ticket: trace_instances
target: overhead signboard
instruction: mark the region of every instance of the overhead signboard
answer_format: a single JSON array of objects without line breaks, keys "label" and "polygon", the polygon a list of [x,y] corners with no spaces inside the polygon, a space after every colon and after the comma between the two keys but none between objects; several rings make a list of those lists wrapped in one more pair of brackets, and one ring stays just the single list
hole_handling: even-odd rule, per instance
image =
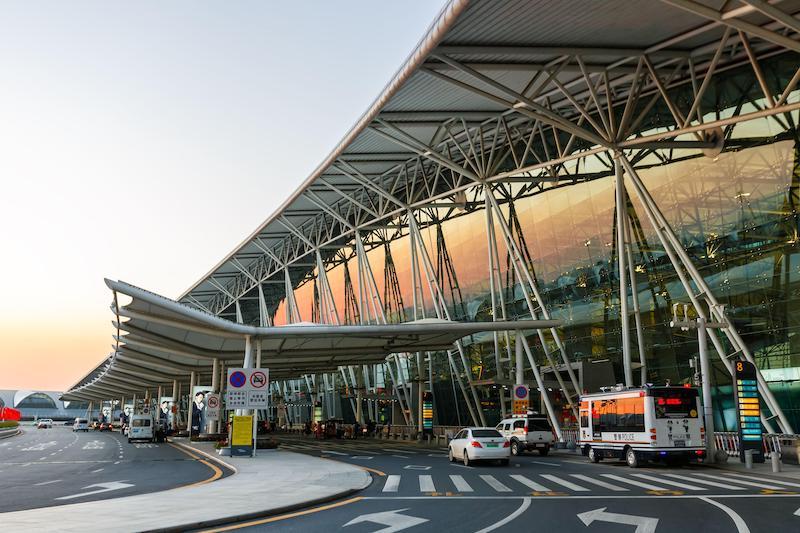
[{"label": "overhead signboard", "polygon": [[735,392],[740,444],[740,461],[745,462],[745,450],[753,450],[753,462],[764,463],[763,442],[763,436],[761,426],[761,417],[756,369],[752,363],[745,361],[736,361],[735,366],[736,387]]},{"label": "overhead signboard", "polygon": [[512,409],[513,415],[527,415],[529,407],[529,390],[527,385],[523,384],[516,384],[513,388]]},{"label": "overhead signboard", "polygon": [[227,409],[263,409],[268,408],[269,370],[265,368],[228,368],[226,403]]}]

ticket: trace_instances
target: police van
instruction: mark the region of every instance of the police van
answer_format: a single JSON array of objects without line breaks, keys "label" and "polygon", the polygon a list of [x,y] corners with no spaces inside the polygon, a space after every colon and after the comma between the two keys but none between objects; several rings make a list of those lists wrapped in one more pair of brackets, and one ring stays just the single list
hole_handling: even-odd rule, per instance
[{"label": "police van", "polygon": [[134,440],[145,440],[149,442],[153,442],[155,437],[154,430],[154,421],[152,415],[148,414],[134,414],[131,416],[130,425],[128,431],[128,443],[132,442]]},{"label": "police van", "polygon": [[687,386],[680,387],[670,386],[631,388],[619,386],[599,393],[583,395],[580,402],[578,443],[584,455],[594,464],[605,458],[624,459],[632,469],[649,460],[668,463],[702,462],[705,455],[705,433],[699,400],[698,389]]}]

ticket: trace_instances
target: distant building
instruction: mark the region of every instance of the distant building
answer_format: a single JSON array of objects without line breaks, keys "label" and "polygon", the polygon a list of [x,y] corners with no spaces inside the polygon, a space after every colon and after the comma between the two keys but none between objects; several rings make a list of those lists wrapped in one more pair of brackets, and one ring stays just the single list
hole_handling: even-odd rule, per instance
[{"label": "distant building", "polygon": [[88,406],[88,402],[76,401],[62,401],[58,398],[63,394],[59,391],[8,390],[0,390],[0,407],[10,407],[21,411],[22,420],[33,420],[39,418],[51,418],[55,420],[69,420],[86,413]]}]

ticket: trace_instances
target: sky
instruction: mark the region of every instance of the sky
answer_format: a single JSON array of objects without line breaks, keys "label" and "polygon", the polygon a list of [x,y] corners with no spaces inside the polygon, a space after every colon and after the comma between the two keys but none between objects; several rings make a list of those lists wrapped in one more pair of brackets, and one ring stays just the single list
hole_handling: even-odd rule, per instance
[{"label": "sky", "polygon": [[440,0],[366,1],[339,2],[195,1],[88,2],[4,2],[0,23],[0,319],[0,389],[65,390],[106,357],[111,349],[111,294],[102,279],[120,279],[175,299],[211,268],[272,213],[333,148],[374,99],[414,47],[444,3]]}]

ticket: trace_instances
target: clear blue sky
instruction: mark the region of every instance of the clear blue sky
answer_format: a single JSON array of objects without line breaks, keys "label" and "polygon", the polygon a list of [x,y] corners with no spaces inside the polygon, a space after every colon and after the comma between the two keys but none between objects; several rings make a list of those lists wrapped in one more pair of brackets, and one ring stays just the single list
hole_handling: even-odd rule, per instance
[{"label": "clear blue sky", "polygon": [[4,2],[0,22],[0,255],[0,388],[63,389],[71,384],[111,350],[110,294],[103,284],[103,276],[124,280],[175,298],[263,221],[321,161],[377,95],[414,46],[444,2],[432,0],[396,2],[141,1],[137,2]]}]

